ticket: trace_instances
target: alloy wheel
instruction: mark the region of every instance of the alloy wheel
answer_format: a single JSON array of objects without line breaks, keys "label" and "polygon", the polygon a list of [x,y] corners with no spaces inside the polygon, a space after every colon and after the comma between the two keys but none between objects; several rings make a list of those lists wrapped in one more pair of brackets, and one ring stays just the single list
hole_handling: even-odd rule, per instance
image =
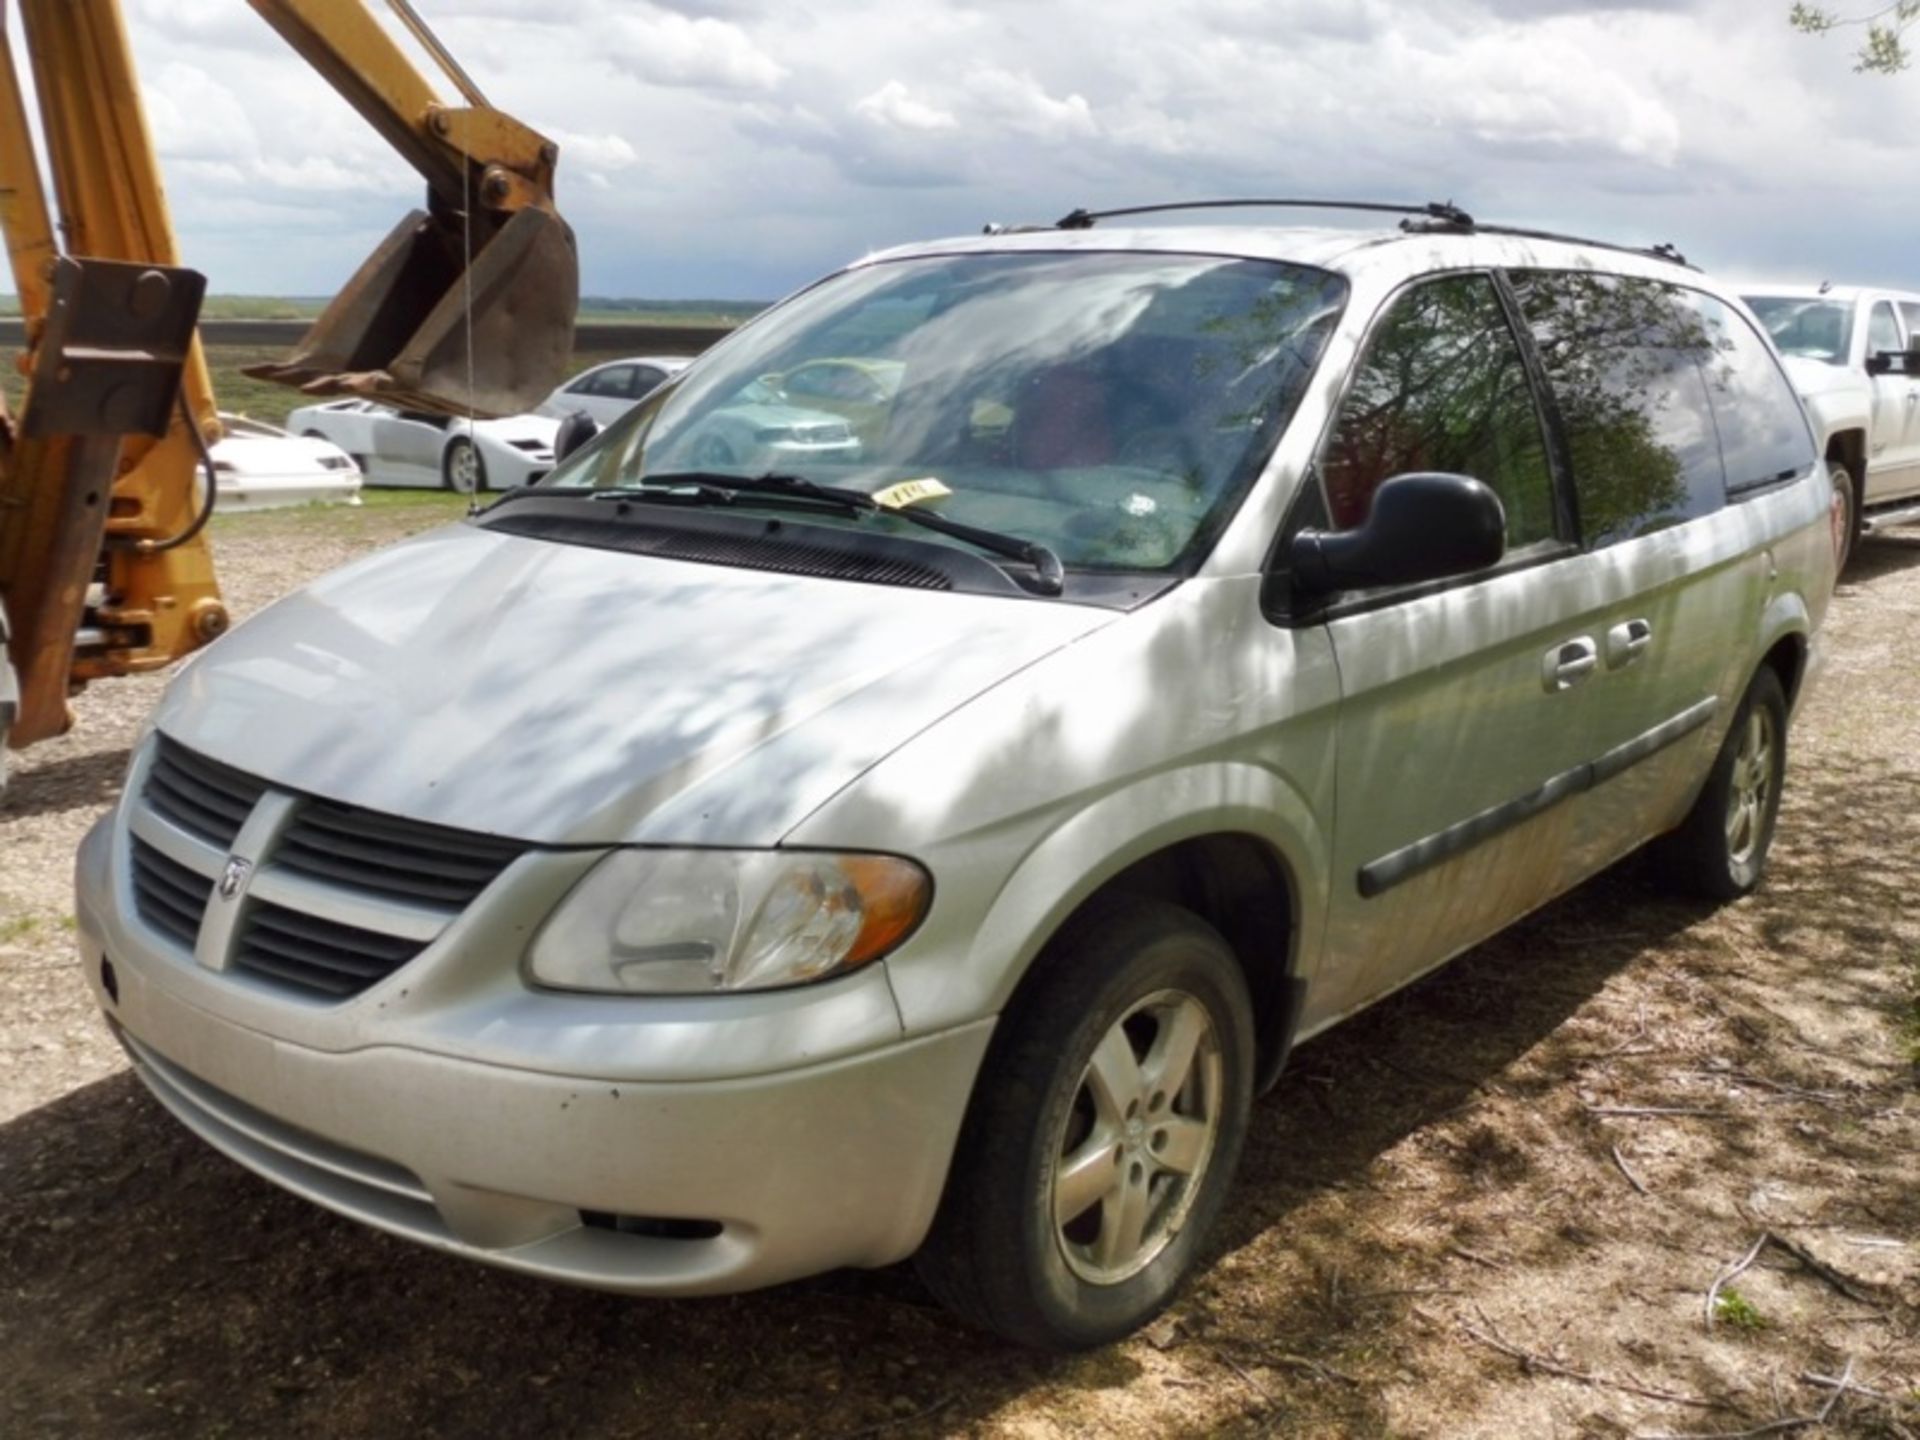
[{"label": "alloy wheel", "polygon": [[1091,1284],[1115,1285],[1146,1268],[1178,1235],[1198,1193],[1218,1137],[1224,1102],[1224,1073],[1219,1041],[1207,1010],[1194,996],[1170,989],[1145,997],[1115,1022],[1096,1047],[1083,1074],[1058,1139],[1052,1188],[1053,1226],[1062,1257],[1073,1273]]},{"label": "alloy wheel", "polygon": [[1755,705],[1749,710],[1739,746],[1734,757],[1726,821],[1726,832],[1729,856],[1736,865],[1748,864],[1764,838],[1766,821],[1774,783],[1774,762],[1777,739],[1773,714],[1766,706]]}]

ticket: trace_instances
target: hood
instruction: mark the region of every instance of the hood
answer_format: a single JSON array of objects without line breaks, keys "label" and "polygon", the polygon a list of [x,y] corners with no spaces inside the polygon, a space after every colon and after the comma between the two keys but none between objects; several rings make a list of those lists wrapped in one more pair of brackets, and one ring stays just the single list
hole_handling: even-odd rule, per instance
[{"label": "hood", "polygon": [[1822,361],[1805,356],[1786,354],[1781,357],[1790,380],[1797,392],[1804,398],[1844,391],[1865,393],[1871,390],[1870,382],[1846,366]]},{"label": "hood", "polygon": [[345,476],[354,470],[349,456],[330,442],[290,436],[279,437],[242,433],[228,435],[211,445],[210,451],[217,464],[228,465],[239,476],[336,473]]},{"label": "hood", "polygon": [[184,745],[281,786],[411,818],[547,844],[655,843],[771,845],[814,809],[907,739],[1012,672],[1120,617],[1107,610],[1035,600],[922,591],[704,565],[584,548],[456,524],[363,559],[277,602],[204,651],[172,683],[156,715],[158,728]]},{"label": "hood", "polygon": [[534,441],[549,449],[557,436],[558,420],[538,413],[525,413],[501,418],[472,422],[476,436],[495,439],[510,443],[518,441]]}]

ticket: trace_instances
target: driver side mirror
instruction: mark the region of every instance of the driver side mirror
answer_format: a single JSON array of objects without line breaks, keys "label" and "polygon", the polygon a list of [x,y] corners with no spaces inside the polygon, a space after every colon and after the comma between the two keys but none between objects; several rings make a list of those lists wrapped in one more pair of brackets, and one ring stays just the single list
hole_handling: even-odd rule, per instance
[{"label": "driver side mirror", "polygon": [[1377,487],[1366,522],[1356,529],[1344,531],[1303,530],[1293,538],[1289,555],[1292,583],[1297,592],[1315,596],[1341,590],[1407,585],[1472,573],[1498,563],[1505,553],[1505,509],[1493,490],[1477,479],[1457,474],[1418,472],[1392,477]]},{"label": "driver side mirror", "polygon": [[554,449],[556,463],[564,460],[599,434],[601,426],[584,410],[577,410],[568,414],[561,422],[555,434]]},{"label": "driver side mirror", "polygon": [[1909,376],[1920,376],[1920,365],[1915,364],[1920,355],[1920,351],[1887,350],[1869,353],[1864,367],[1870,376],[1901,374]]}]

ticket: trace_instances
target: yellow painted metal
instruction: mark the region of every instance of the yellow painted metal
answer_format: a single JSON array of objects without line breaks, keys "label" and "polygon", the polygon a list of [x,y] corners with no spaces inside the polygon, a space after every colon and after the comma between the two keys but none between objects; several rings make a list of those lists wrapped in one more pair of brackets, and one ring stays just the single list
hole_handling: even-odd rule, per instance
[{"label": "yellow painted metal", "polygon": [[[14,662],[23,693],[10,740],[17,747],[60,732],[70,723],[66,694],[91,679],[160,668],[221,632],[226,624],[206,534],[160,552],[139,545],[183,533],[197,514],[199,451],[183,417],[163,437],[127,436],[121,444],[105,504],[75,503],[75,441],[62,437],[15,441],[0,483],[0,589],[15,630]],[[69,254],[171,265],[179,260],[117,0],[21,0],[21,14],[59,217],[58,237]],[[36,339],[49,302],[44,277],[49,239],[25,198],[4,215],[30,339]],[[16,76],[9,76],[15,104],[0,108],[0,158],[15,198],[39,191]],[[210,378],[196,340],[183,375],[182,396],[204,437],[218,438],[218,424]],[[97,573],[104,582],[99,604],[89,607],[89,587]],[[84,618],[90,643],[74,648]],[[33,412],[29,386],[22,418]],[[21,276],[22,263],[41,278]]]},{"label": "yellow painted metal", "polygon": [[362,0],[248,0],[252,7],[382,135],[423,177],[443,204],[458,207],[470,183],[469,165],[498,165],[534,183],[525,191],[506,197],[475,197],[494,210],[513,210],[528,204],[550,210],[556,148],[539,133],[500,112],[475,107],[485,124],[456,137],[449,122],[436,119],[444,110],[437,93]]},{"label": "yellow painted metal", "polygon": [[[448,108],[362,0],[248,0],[428,181],[429,211],[407,219],[323,316],[305,347],[318,372],[297,353],[275,378],[455,408],[482,400],[503,414],[546,392],[564,370],[578,294],[573,237],[552,205],[557,148],[535,131],[493,110],[407,6],[405,18],[471,107]],[[212,385],[197,338],[185,363],[181,391],[185,411],[164,435],[22,438],[36,411],[30,385],[17,430],[0,409],[0,598],[12,623],[11,660],[22,684],[11,739],[17,747],[66,728],[68,692],[92,679],[162,667],[225,630],[206,533],[191,534],[201,501],[195,428],[209,442],[219,435]],[[174,266],[180,262],[145,118],[119,0],[18,0],[58,218],[50,216],[0,0],[0,216],[27,326],[27,371],[53,301],[49,281],[56,256]],[[447,357],[464,336],[486,348],[480,386],[453,383]],[[427,284],[403,262],[415,251],[458,273],[463,255],[472,276],[432,274]]]},{"label": "yellow painted metal", "polygon": [[338,293],[294,350],[280,361],[248,367],[247,374],[298,387],[311,396],[371,396],[413,410],[480,416],[516,413],[538,404],[565,376],[578,302],[578,261],[573,236],[553,206],[553,180],[558,147],[524,124],[480,102],[479,92],[405,0],[391,0],[401,19],[470,104],[446,107],[395,40],[359,0],[248,0],[258,12],[376,128],[428,182],[428,207],[404,218]]},{"label": "yellow painted metal", "polygon": [[[12,270],[23,316],[44,317],[49,303],[52,265],[58,253],[44,189],[32,146],[24,96],[5,19],[5,6],[0,2],[0,229],[4,230]],[[38,338],[34,328],[27,331],[29,346]]]}]

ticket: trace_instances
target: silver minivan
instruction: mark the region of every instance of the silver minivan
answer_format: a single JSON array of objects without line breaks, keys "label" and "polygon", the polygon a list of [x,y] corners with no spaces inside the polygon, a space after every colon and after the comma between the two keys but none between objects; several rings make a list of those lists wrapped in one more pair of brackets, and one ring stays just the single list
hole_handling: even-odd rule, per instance
[{"label": "silver minivan", "polygon": [[[914,1256],[930,1288],[962,1314],[1018,1342],[1065,1348],[1109,1341],[1154,1315],[1205,1253],[1253,1112],[1294,1046],[1654,840],[1658,874],[1707,897],[1736,898],[1760,880],[1780,798],[1789,715],[1806,685],[1834,575],[1831,483],[1775,352],[1733,295],[1669,256],[1487,230],[1449,212],[1390,231],[1064,225],[874,255],[789,299],[718,346],[527,490],[308,585],[234,630],[175,678],[134,756],[123,798],[79,852],[77,918],[85,973],[144,1081],[181,1122],[245,1166],[327,1207],[436,1248],[529,1274],[639,1295],[718,1293]],[[804,365],[812,423],[857,439],[781,469],[719,457],[713,438]]]}]

